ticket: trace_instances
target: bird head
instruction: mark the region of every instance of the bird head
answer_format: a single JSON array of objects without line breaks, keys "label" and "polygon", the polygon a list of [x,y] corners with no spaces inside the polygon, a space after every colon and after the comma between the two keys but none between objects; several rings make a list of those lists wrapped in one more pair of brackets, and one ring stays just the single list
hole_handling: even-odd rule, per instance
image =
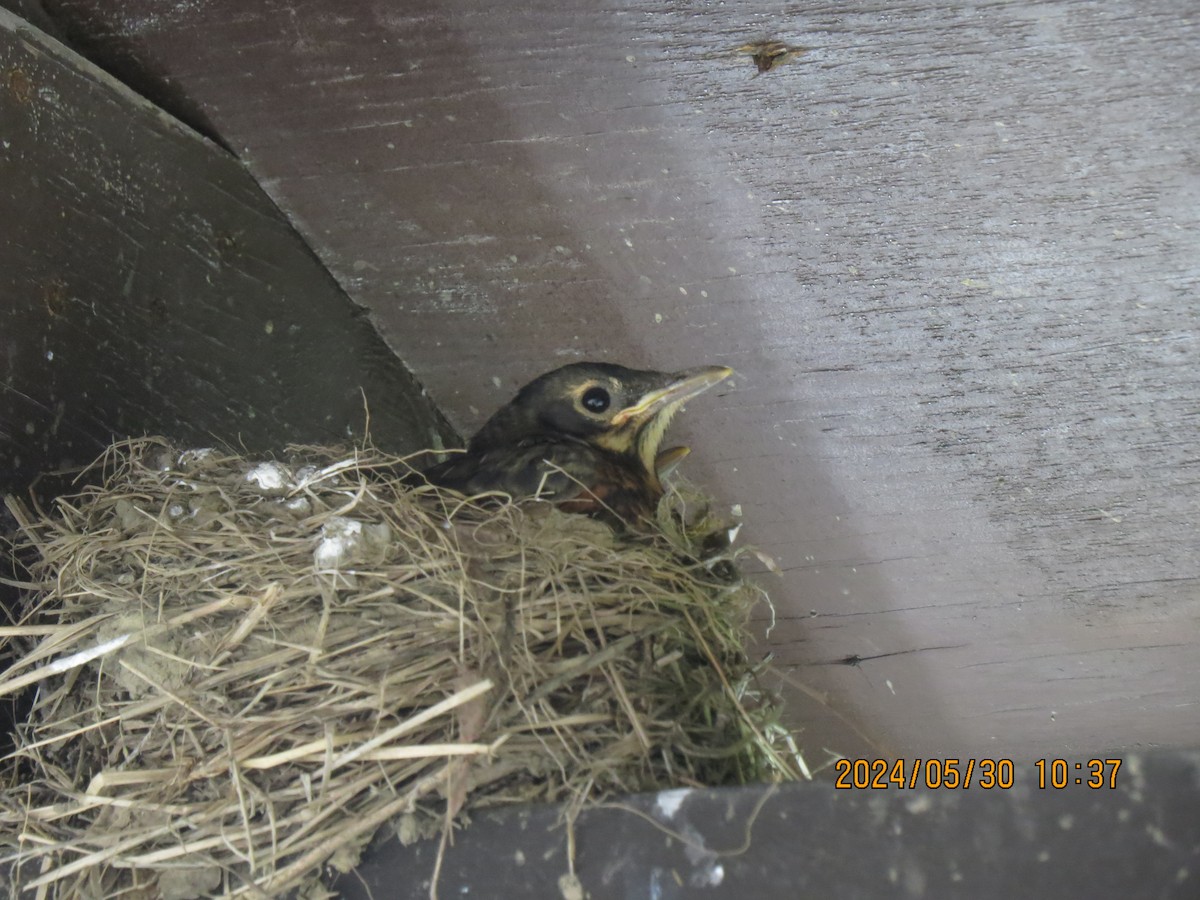
[{"label": "bird head", "polygon": [[709,366],[671,374],[630,368],[607,363],[586,362],[567,365],[540,376],[522,388],[513,400],[499,411],[472,438],[469,449],[476,452],[542,435],[565,435],[591,444],[608,452],[636,460],[651,479],[657,483],[657,473],[680,449],[673,447],[667,460],[657,460],[659,449],[672,417],[686,401],[728,377],[733,371],[725,366]]}]

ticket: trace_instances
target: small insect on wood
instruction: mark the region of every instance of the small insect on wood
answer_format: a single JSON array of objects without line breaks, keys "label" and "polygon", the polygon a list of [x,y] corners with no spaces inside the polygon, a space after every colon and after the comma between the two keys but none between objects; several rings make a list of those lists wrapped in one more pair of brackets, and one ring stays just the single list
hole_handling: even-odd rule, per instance
[{"label": "small insect on wood", "polygon": [[749,43],[736,48],[735,53],[749,54],[756,67],[759,74],[770,71],[788,61],[806,53],[809,48],[789,45],[780,41],[771,40]]}]

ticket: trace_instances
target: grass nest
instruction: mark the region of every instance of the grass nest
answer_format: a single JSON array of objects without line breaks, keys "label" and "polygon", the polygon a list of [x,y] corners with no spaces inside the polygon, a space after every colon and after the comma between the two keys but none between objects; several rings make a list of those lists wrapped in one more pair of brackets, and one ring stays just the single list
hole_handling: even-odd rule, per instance
[{"label": "grass nest", "polygon": [[212,450],[180,451],[158,438],[115,444],[49,515],[7,498],[20,527],[14,549],[29,569],[18,619],[0,631],[1,652],[15,660],[0,678],[0,695],[35,690],[31,713],[15,733],[16,749],[0,763],[0,853],[11,884],[58,896],[183,898],[215,894],[264,896],[312,886],[325,865],[348,870],[376,829],[389,824],[405,839],[444,833],[464,810],[497,804],[567,801],[575,806],[615,793],[796,778],[804,767],[746,653],[745,623],[761,592],[736,577],[735,551],[704,559],[705,506],[674,490],[660,509],[662,535],[633,537],[543,503],[477,499],[404,483],[405,461],[376,451],[297,447],[266,463]]}]

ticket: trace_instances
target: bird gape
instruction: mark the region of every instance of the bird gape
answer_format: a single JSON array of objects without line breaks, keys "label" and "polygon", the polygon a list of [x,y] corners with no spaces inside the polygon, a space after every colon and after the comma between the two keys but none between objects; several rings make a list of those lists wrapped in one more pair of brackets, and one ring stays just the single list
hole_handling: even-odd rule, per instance
[{"label": "bird gape", "polygon": [[688,451],[684,446],[659,450],[672,417],[687,400],[726,379],[733,371],[724,366],[710,366],[674,374],[632,369],[608,363],[586,362],[567,365],[536,378],[490,418],[469,441],[467,449],[422,472],[425,481],[472,496],[496,491],[518,499],[535,497],[550,500],[565,511],[585,513],[636,527],[652,520],[663,491],[661,476],[675,467]]}]

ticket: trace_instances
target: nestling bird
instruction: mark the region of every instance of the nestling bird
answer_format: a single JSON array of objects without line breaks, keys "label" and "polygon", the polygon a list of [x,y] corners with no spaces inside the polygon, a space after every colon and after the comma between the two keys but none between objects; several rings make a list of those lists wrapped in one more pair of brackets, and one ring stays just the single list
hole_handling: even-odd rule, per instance
[{"label": "nestling bird", "polygon": [[538,497],[550,499],[564,510],[616,518],[630,525],[652,520],[663,491],[660,475],[673,468],[687,454],[687,447],[659,449],[671,419],[684,402],[727,378],[733,371],[725,366],[711,366],[673,374],[633,369],[607,363],[586,362],[567,365],[536,378],[490,418],[469,441],[466,451],[430,468],[422,474],[429,482],[470,495],[499,491],[517,498]]}]

